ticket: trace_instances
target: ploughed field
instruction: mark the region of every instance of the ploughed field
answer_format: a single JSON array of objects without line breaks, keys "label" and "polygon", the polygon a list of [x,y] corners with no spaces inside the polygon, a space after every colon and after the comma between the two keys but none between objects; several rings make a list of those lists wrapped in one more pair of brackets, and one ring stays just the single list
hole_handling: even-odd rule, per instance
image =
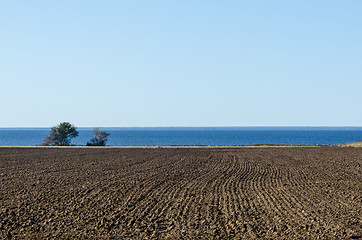
[{"label": "ploughed field", "polygon": [[362,148],[321,147],[303,148],[221,148],[177,149],[155,148],[144,149],[90,148],[0,148],[0,238],[59,239],[101,239],[105,238],[124,239],[275,239],[362,239]]}]

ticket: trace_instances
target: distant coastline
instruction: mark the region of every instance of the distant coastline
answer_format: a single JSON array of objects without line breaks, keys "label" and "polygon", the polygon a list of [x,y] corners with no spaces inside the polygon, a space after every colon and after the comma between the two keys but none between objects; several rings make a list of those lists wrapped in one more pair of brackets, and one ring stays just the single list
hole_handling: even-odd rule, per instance
[{"label": "distant coastline", "polygon": [[[310,131],[317,130],[319,131],[324,130],[331,131],[335,130],[340,131],[338,130],[347,131],[362,131],[362,126],[302,126],[227,126],[205,127],[187,127],[178,126],[174,127],[98,127],[106,130],[123,130],[127,131],[134,130],[134,131],[141,130],[168,130],[183,131],[188,130],[186,131],[193,130],[230,130],[234,131],[236,130],[240,131],[245,130],[261,131],[270,130],[275,130],[280,131],[284,130],[293,131]],[[50,127],[0,127],[0,130],[45,130],[50,129]],[[91,130],[95,127],[79,127],[76,129],[83,130]]]}]

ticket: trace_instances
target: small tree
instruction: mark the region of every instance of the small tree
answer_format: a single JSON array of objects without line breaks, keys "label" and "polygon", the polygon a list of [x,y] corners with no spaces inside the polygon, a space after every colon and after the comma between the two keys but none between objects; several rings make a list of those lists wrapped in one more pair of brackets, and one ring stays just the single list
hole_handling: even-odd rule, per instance
[{"label": "small tree", "polygon": [[105,145],[108,140],[107,138],[111,134],[105,131],[101,131],[97,128],[94,128],[92,132],[94,136],[91,140],[90,138],[90,142],[87,142],[86,146],[105,146]]},{"label": "small tree", "polygon": [[58,125],[51,128],[49,136],[47,136],[44,140],[43,145],[63,146],[67,146],[71,145],[71,139],[77,137],[79,133],[76,129],[77,128],[73,125],[67,122],[63,122]]}]

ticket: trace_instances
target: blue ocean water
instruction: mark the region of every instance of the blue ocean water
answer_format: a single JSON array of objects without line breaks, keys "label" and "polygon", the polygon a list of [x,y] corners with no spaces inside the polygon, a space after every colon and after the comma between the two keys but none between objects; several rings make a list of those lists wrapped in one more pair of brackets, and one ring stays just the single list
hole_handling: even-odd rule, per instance
[{"label": "blue ocean water", "polygon": [[[158,145],[162,146],[177,145],[239,145],[262,144],[286,144],[319,145],[333,145],[341,143],[346,143],[362,141],[362,127],[203,127],[190,128],[177,127],[175,128],[100,128],[111,133],[107,145],[112,146],[151,146]],[[0,146],[20,146],[41,145],[44,139],[49,133],[50,128],[0,128]],[[92,128],[78,128],[79,136],[71,141],[73,145],[85,145],[92,136]]]}]

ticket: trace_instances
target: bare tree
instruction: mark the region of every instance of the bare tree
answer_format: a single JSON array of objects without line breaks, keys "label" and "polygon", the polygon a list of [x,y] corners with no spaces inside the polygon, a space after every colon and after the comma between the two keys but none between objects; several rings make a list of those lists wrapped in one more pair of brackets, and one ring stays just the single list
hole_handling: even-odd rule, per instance
[{"label": "bare tree", "polygon": [[91,140],[90,138],[90,142],[87,142],[86,146],[105,146],[105,145],[108,140],[108,136],[111,134],[105,131],[100,131],[99,128],[94,128],[92,132],[94,136]]}]

